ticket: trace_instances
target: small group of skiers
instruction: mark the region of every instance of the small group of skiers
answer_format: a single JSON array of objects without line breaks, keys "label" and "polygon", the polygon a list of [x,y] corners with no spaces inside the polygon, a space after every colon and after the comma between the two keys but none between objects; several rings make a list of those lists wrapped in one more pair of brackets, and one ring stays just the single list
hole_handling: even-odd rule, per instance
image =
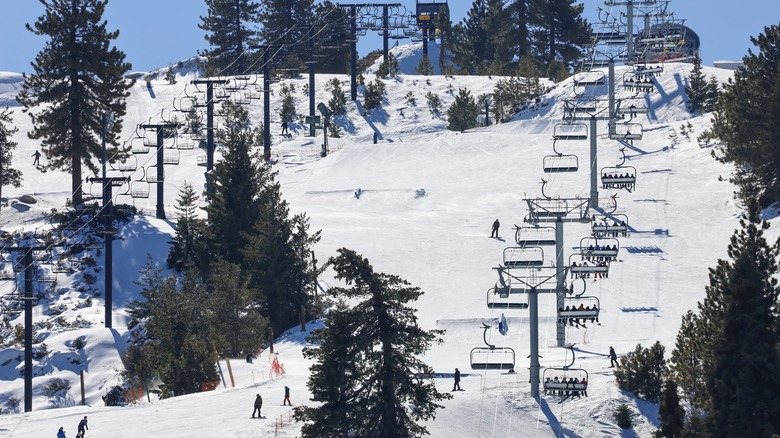
[{"label": "small group of skiers", "polygon": [[[88,430],[87,420],[87,416],[84,416],[82,420],[78,424],[77,429],[77,433],[76,438],[84,438],[86,430]],[[57,433],[57,438],[66,438],[66,433],[65,435],[64,427],[60,427]]]},{"label": "small group of skiers", "polygon": [[[590,271],[586,270],[576,269],[571,269],[571,278],[590,278]],[[608,278],[608,270],[602,270],[600,271],[594,271],[594,278]],[[585,260],[581,265],[577,265],[576,262],[572,262],[571,268],[587,268],[589,265]],[[609,266],[606,261],[601,261],[599,262],[593,262],[593,266],[600,267],[604,268]]]},{"label": "small group of skiers", "polygon": [[[260,394],[258,393],[255,400],[253,413],[251,418],[263,418],[261,414],[262,404],[263,404],[263,400]],[[284,386],[284,394],[283,405],[292,406],[290,399],[290,389],[288,386]],[[257,417],[254,415],[257,414]]]},{"label": "small group of skiers", "polygon": [[587,396],[587,381],[585,378],[579,379],[572,377],[567,380],[565,377],[560,379],[557,375],[552,379],[548,377],[544,383],[544,391],[546,395],[554,395],[579,398],[582,396]]}]

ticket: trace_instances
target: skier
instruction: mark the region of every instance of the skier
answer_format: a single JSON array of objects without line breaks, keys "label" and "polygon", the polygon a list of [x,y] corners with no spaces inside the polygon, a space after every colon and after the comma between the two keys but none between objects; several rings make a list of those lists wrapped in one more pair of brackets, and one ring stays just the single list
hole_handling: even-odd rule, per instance
[{"label": "skier", "polygon": [[85,431],[88,430],[87,420],[87,416],[83,416],[85,417],[79,422],[77,429],[78,431],[76,437],[79,438],[83,438],[85,434]]},{"label": "skier", "polygon": [[290,401],[290,390],[288,386],[285,386],[284,389],[284,396],[283,405],[285,405],[289,404],[290,406],[292,405]]},{"label": "skier", "polygon": [[259,393],[258,395],[257,393],[256,398],[254,404],[254,408],[252,416],[252,418],[255,418],[255,412],[257,412],[258,416],[258,418],[262,418],[261,414],[262,402],[262,398]]},{"label": "skier", "polygon": [[609,348],[609,356],[611,363],[610,368],[613,368],[617,363],[617,356],[615,351],[611,345]]},{"label": "skier", "polygon": [[39,159],[41,155],[39,151],[37,149],[33,155],[34,159],[33,165],[39,165]]},{"label": "skier", "polygon": [[491,237],[499,238],[498,233],[500,225],[500,223],[498,219],[496,219],[492,225]]},{"label": "skier", "polygon": [[57,434],[57,438],[66,438],[66,436],[63,427],[60,427]]},{"label": "skier", "polygon": [[287,121],[283,121],[281,125],[282,127],[282,135],[287,135],[288,133],[288,123]]},{"label": "skier", "polygon": [[459,369],[455,367],[454,379],[454,383],[453,390],[451,391],[461,390],[459,383],[461,379],[460,374],[461,376]]}]

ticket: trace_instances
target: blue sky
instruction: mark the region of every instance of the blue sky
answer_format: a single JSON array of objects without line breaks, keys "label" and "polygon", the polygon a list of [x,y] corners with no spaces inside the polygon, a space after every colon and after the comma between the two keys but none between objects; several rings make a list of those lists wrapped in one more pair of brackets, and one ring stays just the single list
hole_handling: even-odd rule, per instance
[{"label": "blue sky", "polygon": [[[110,30],[119,29],[121,34],[115,45],[125,52],[134,69],[144,71],[159,68],[189,57],[206,48],[204,33],[197,27],[201,16],[206,14],[205,2],[198,0],[110,0],[105,15]],[[780,24],[780,0],[751,0],[745,3],[750,7],[741,7],[728,0],[672,0],[670,7],[677,18],[686,18],[686,24],[700,36],[702,43],[702,58],[706,66],[717,60],[737,60],[742,58],[752,46],[749,38],[762,32],[765,26]],[[0,17],[0,71],[29,72],[31,62],[46,40],[25,30],[25,23],[33,23],[44,9],[38,0],[3,0],[3,12]],[[381,48],[381,39],[375,34],[370,33],[360,40],[358,48],[361,56],[373,49]],[[454,22],[461,21],[471,4],[471,0],[449,0]],[[604,4],[603,0],[584,0],[586,18],[595,22],[598,7]],[[415,8],[414,0],[394,0],[411,10]]]}]

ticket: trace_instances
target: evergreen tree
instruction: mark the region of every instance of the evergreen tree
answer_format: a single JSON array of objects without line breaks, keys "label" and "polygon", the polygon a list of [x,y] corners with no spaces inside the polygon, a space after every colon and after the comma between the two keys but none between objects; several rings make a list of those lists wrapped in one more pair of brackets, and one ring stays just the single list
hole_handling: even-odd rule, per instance
[{"label": "evergreen tree", "polygon": [[714,110],[716,104],[720,94],[719,84],[715,76],[711,76],[707,84],[706,91],[706,97],[703,109],[707,112],[710,112]]},{"label": "evergreen tree", "polygon": [[200,53],[208,58],[207,69],[217,75],[232,75],[247,74],[252,63],[252,58],[247,52],[252,45],[257,43],[257,33],[250,27],[259,22],[259,4],[252,0],[205,0],[208,10],[207,17],[200,16],[202,23],[197,26],[206,32],[205,39],[209,44],[210,48]]},{"label": "evergreen tree", "polygon": [[518,59],[522,59],[523,57],[532,55],[531,46],[531,30],[530,5],[533,0],[511,0],[507,5],[506,9],[511,25],[509,36],[513,55]]},{"label": "evergreen tree", "polygon": [[415,70],[416,74],[421,75],[429,76],[434,74],[433,66],[430,61],[428,57],[424,55],[421,59],[418,65]]},{"label": "evergreen tree", "polygon": [[[147,254],[147,261],[140,272],[141,276],[140,280],[134,283],[141,288],[139,294],[142,299],[131,301],[128,306],[128,314],[133,318],[128,325],[134,326],[143,320],[149,317],[151,313],[151,305],[154,301],[156,291],[161,287],[163,280],[162,270],[157,263],[154,262],[150,255]],[[143,334],[138,337],[144,338]]]},{"label": "evergreen tree", "polygon": [[195,271],[189,271],[180,276],[163,277],[158,266],[150,260],[142,272],[142,277],[139,282],[142,286],[141,296],[145,299],[131,303],[130,314],[135,318],[143,318],[144,335],[136,336],[133,348],[125,358],[128,369],[138,380],[149,380],[150,374],[158,377],[164,382],[163,395],[192,393],[201,391],[201,383],[218,380],[215,364],[217,359],[212,346],[204,303],[207,297],[204,285]]},{"label": "evergreen tree", "polygon": [[13,159],[13,152],[17,146],[17,142],[12,141],[11,138],[19,129],[10,125],[12,121],[9,109],[7,107],[0,112],[0,199],[2,196],[2,187],[8,185],[15,187],[21,187],[22,175],[21,171],[12,167],[11,163]]},{"label": "evergreen tree", "polygon": [[532,20],[531,24],[535,29],[532,34],[534,53],[539,63],[546,65],[555,61],[563,62],[570,68],[574,68],[579,62],[583,53],[583,47],[590,43],[591,37],[591,27],[582,16],[584,4],[574,4],[575,0],[546,0],[533,2],[529,14]]},{"label": "evergreen tree", "polygon": [[268,175],[260,199],[262,203],[261,215],[248,238],[248,244],[243,252],[245,268],[252,278],[252,284],[259,293],[255,303],[263,305],[274,331],[283,331],[297,323],[301,306],[308,308],[312,298],[309,292],[315,276],[310,256],[312,248],[320,240],[320,232],[310,233],[308,219],[302,214],[290,218],[289,205],[281,198],[281,186],[276,180],[276,173],[266,169]]},{"label": "evergreen tree", "polygon": [[[406,304],[422,295],[422,291],[396,276],[375,272],[369,262],[350,249],[338,249],[339,255],[328,260],[336,272],[336,278],[345,282],[348,287],[336,287],[329,289],[328,294],[338,299],[340,303],[327,316],[325,327],[314,332],[313,341],[321,343],[318,349],[305,349],[305,356],[316,359],[308,385],[318,406],[301,408],[295,415],[299,420],[308,422],[302,429],[302,437],[370,436],[417,437],[428,434],[428,430],[417,422],[434,419],[436,409],[441,408],[439,401],[450,398],[449,394],[439,393],[430,379],[434,370],[418,359],[443,332],[439,330],[425,331],[418,326],[414,310]],[[346,307],[345,301],[357,302],[353,307]],[[409,405],[415,406],[412,410],[405,408]]]},{"label": "evergreen tree", "polygon": [[696,52],[693,62],[693,65],[688,80],[688,84],[685,88],[685,92],[688,97],[688,108],[691,113],[703,112],[707,98],[707,84],[706,77],[703,73],[701,59]]},{"label": "evergreen tree", "polygon": [[506,122],[510,120],[513,115],[517,112],[521,104],[526,101],[528,97],[524,91],[524,87],[517,78],[512,77],[507,79],[499,79],[494,87],[492,99],[492,112],[497,122]]},{"label": "evergreen tree", "polygon": [[388,53],[387,59],[382,61],[378,67],[376,73],[376,77],[381,78],[396,77],[400,71],[400,67],[396,58],[391,54],[393,53]]},{"label": "evergreen tree", "polygon": [[[447,72],[451,70],[450,66],[452,59],[452,48],[454,44],[453,35],[453,29],[449,14],[448,9],[442,6],[437,13],[434,18],[433,24],[438,33],[439,39],[439,68],[440,74],[448,74]],[[433,66],[431,65],[431,74],[433,74]],[[417,74],[426,74],[418,71]]]},{"label": "evergreen tree", "polygon": [[261,160],[258,154],[257,136],[250,127],[247,110],[226,100],[222,105],[226,113],[225,122],[217,134],[218,140],[224,144],[223,159],[217,162],[214,168],[212,190],[206,192],[208,218],[205,231],[206,253],[199,257],[201,271],[208,278],[209,266],[205,264],[214,259],[221,258],[228,262],[244,266],[242,251],[246,247],[248,239],[261,215],[262,207],[261,193],[270,171],[267,165],[260,164]]},{"label": "evergreen tree", "polygon": [[517,74],[521,79],[524,100],[536,99],[541,93],[540,74],[532,58],[528,56],[521,59],[518,66]]},{"label": "evergreen tree", "polygon": [[218,260],[212,267],[208,282],[209,292],[206,304],[210,329],[219,354],[234,357],[253,352],[260,348],[265,339],[264,335],[267,330],[267,321],[261,314],[261,307],[253,303],[253,299],[257,296],[257,292],[249,287],[249,280],[238,265],[228,263]]},{"label": "evergreen tree", "polygon": [[381,106],[385,93],[386,87],[383,81],[378,78],[367,84],[364,94],[364,109],[368,112]]},{"label": "evergreen tree", "polygon": [[710,270],[710,290],[718,290],[715,294],[723,297],[723,330],[714,341],[714,362],[711,375],[707,375],[707,388],[712,398],[712,409],[710,413],[710,431],[714,437],[753,436],[771,436],[780,432],[780,402],[777,396],[780,391],[780,355],[778,351],[778,300],[780,296],[777,275],[780,270],[777,260],[780,255],[780,242],[769,245],[763,235],[769,224],[761,220],[759,207],[753,202],[748,205],[748,212],[740,221],[741,228],[732,236],[728,249],[729,261],[719,260],[716,268]]},{"label": "evergreen tree", "polygon": [[486,7],[486,13],[484,24],[485,30],[488,36],[489,46],[491,53],[488,54],[489,64],[487,64],[487,70],[482,72],[493,75],[509,75],[514,68],[512,61],[513,57],[512,25],[510,20],[511,16],[510,12],[504,8],[505,0],[487,0]]},{"label": "evergreen tree", "polygon": [[[743,59],[744,66],[735,72],[732,80],[725,84],[716,104],[712,123],[711,134],[723,143],[717,148],[717,159],[735,165],[738,171],[733,181],[739,185],[743,199],[757,193],[760,204],[766,207],[780,198],[780,122],[780,41],[780,24],[764,28],[764,33],[750,40],[758,47],[759,53],[755,55],[751,49]],[[761,102],[761,104],[748,104],[751,102]]]},{"label": "evergreen tree", "polygon": [[195,243],[200,241],[202,235],[203,221],[197,218],[198,204],[199,198],[191,184],[185,182],[179,194],[175,208],[178,216],[176,227],[176,233],[172,241],[168,242],[172,245],[169,250],[167,261],[168,267],[180,272],[186,269],[191,269],[198,265],[197,260],[198,249]]},{"label": "evergreen tree", "polygon": [[714,296],[706,298],[698,306],[699,310],[707,313],[707,318],[703,318],[701,314],[689,311],[683,316],[681,325],[676,338],[675,348],[672,352],[670,368],[685,400],[697,409],[707,411],[711,410],[711,401],[706,386],[706,376],[712,375],[713,359],[713,339],[718,336],[722,328],[722,316],[719,303],[720,299],[714,300]]},{"label": "evergreen tree", "polygon": [[[127,91],[134,83],[123,78],[132,66],[125,61],[125,54],[110,45],[119,35],[118,31],[108,32],[102,16],[108,0],[40,0],[46,11],[33,25],[27,24],[25,28],[37,35],[50,38],[32,63],[33,73],[25,76],[23,87],[17,98],[30,114],[34,128],[27,135],[32,139],[41,140],[43,152],[49,160],[47,167],[71,171],[73,204],[82,203],[82,164],[96,174],[99,170],[92,159],[102,157],[101,133],[103,112],[113,111],[115,123],[106,135],[106,145],[115,145],[122,130],[121,118],[125,115]],[[112,163],[124,157],[112,146],[107,154]]]},{"label": "evergreen tree", "polygon": [[667,373],[667,368],[664,353],[665,349],[661,343],[657,342],[649,348],[643,348],[640,343],[636,346],[635,351],[621,358],[619,367],[615,372],[616,381],[620,389],[631,392],[641,399],[655,403],[660,402],[662,391],[662,386]]},{"label": "evergreen tree", "polygon": [[462,132],[477,126],[477,119],[480,109],[474,98],[468,90],[464,88],[460,88],[456,97],[453,103],[447,111],[448,121],[448,129]]},{"label": "evergreen tree", "polygon": [[349,21],[348,12],[339,7],[329,0],[326,0],[315,5],[314,17],[318,17],[317,25],[314,29],[317,60],[316,69],[318,73],[337,74],[345,74],[349,72],[351,57],[351,45],[346,42],[350,40]]},{"label": "evergreen tree", "polygon": [[280,94],[282,98],[282,105],[279,113],[281,121],[289,123],[294,121],[296,116],[296,112],[292,90],[285,84],[283,84],[280,90]]},{"label": "evergreen tree", "polygon": [[674,380],[668,379],[665,385],[661,401],[659,405],[659,411],[658,415],[660,423],[659,429],[654,436],[657,438],[680,438],[684,429],[685,417],[685,410],[680,404],[680,399],[677,391],[678,387]]},{"label": "evergreen tree", "polygon": [[328,103],[328,108],[332,110],[333,115],[342,115],[346,113],[346,97],[338,78],[332,78],[328,83],[328,85],[331,89],[332,96]]},{"label": "evergreen tree", "polygon": [[303,24],[314,23],[313,10],[313,0],[261,0],[260,21],[263,26],[260,32],[261,39],[267,44],[279,45],[279,49],[274,51],[275,57],[280,63],[290,62],[296,59],[299,64],[301,60],[308,59],[308,44],[301,44],[307,41],[310,31],[309,27]]},{"label": "evergreen tree", "polygon": [[472,75],[476,74],[478,70],[484,69],[493,60],[489,56],[492,52],[490,49],[490,39],[485,27],[485,23],[487,15],[487,9],[486,0],[474,0],[471,7],[463,21],[454,27],[453,31],[455,38],[455,43],[453,49],[454,61],[460,68],[465,70]]},{"label": "evergreen tree", "polygon": [[201,134],[203,127],[203,119],[199,111],[192,111],[186,113],[185,120],[185,132],[195,135]]}]

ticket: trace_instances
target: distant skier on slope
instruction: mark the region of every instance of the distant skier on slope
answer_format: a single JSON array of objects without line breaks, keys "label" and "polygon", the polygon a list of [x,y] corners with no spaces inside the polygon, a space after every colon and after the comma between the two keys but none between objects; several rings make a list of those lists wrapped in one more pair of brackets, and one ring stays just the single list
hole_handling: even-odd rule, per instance
[{"label": "distant skier on slope", "polygon": [[461,374],[458,368],[455,368],[454,379],[454,383],[453,390],[451,391],[461,390],[459,383],[461,379]]},{"label": "distant skier on slope", "polygon": [[260,394],[256,394],[256,398],[254,404],[254,408],[252,416],[252,418],[255,418],[255,411],[258,415],[258,418],[262,418],[261,414],[262,402],[263,404],[262,398]]}]

